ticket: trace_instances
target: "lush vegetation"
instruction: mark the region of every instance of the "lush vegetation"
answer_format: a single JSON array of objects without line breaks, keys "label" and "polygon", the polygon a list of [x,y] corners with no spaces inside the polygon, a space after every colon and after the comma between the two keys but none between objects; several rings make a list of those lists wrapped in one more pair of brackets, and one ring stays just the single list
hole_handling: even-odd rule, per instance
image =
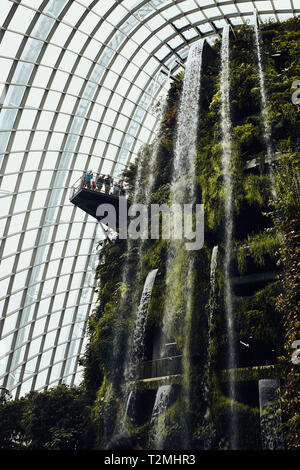
[{"label": "lush vegetation", "polygon": [[[147,318],[145,342],[145,359],[151,359],[166,310],[172,309],[173,320],[170,335],[176,343],[177,353],[183,356],[183,387],[176,383],[170,406],[159,419],[165,425],[165,448],[184,448],[183,436],[188,435],[190,449],[202,449],[208,444],[215,449],[227,449],[229,445],[228,416],[232,407],[222,373],[227,342],[225,333],[223,256],[224,236],[224,200],[221,152],[219,63],[220,42],[218,40],[204,60],[201,86],[196,173],[197,201],[205,205],[205,243],[203,249],[189,254],[179,249],[171,269],[167,274],[168,241],[164,240],[107,240],[101,244],[96,275],[98,280],[98,300],[88,324],[89,342],[83,358],[84,378],[81,389],[70,390],[63,386],[40,394],[33,392],[19,401],[3,400],[0,410],[4,425],[0,431],[0,448],[83,448],[102,447],[117,429],[116,424],[123,419],[128,395],[124,373],[130,335],[146,277],[150,270],[158,268],[159,274],[154,285]],[[273,150],[280,157],[275,170],[265,163],[266,146],[263,129],[258,71],[252,26],[235,27],[231,40],[230,77],[232,123],[233,127],[234,239],[232,275],[236,277],[269,272],[276,274],[263,283],[247,285],[244,291],[235,290],[234,304],[236,340],[250,342],[253,348],[249,354],[241,351],[239,366],[244,367],[278,363],[286,372],[281,396],[286,447],[297,448],[299,417],[296,406],[300,372],[291,363],[292,341],[300,339],[298,291],[299,286],[299,145],[297,138],[300,121],[299,109],[291,102],[291,85],[300,75],[298,43],[300,38],[299,20],[293,19],[281,24],[271,23],[262,26],[263,59],[268,96],[268,118],[272,133]],[[183,78],[181,73],[170,88],[157,143],[143,148],[136,162],[123,173],[131,188],[131,197],[140,202],[169,203],[177,113]],[[241,448],[258,449],[261,445],[258,400],[257,383],[240,386],[239,401],[234,402],[238,415]],[[135,391],[136,417],[126,422],[127,428],[138,437],[146,449],[154,426],[151,416],[155,393],[145,387]],[[212,250],[218,244],[219,250],[216,277],[216,297],[209,339],[210,262]],[[276,200],[272,195],[271,171],[276,182]],[[176,287],[176,295],[170,297],[169,282]],[[207,371],[208,345],[212,369]],[[152,168],[150,163],[155,148],[157,153]]]},{"label": "lush vegetation", "polygon": [[92,445],[94,433],[91,420],[89,407],[82,388],[69,388],[62,385],[42,393],[30,392],[27,396],[17,400],[12,400],[8,392],[4,390],[0,402],[0,421],[1,425],[0,436],[0,449],[15,450],[80,450],[88,448]]}]

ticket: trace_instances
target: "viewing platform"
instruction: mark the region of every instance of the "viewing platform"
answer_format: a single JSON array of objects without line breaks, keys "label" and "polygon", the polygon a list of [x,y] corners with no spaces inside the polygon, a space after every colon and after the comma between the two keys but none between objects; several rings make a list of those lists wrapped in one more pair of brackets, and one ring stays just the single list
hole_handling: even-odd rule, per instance
[{"label": "viewing platform", "polygon": [[71,203],[78,207],[99,221],[101,221],[106,215],[99,217],[97,214],[97,210],[100,205],[104,204],[108,204],[112,205],[115,209],[116,213],[116,221],[118,226],[119,217],[120,199],[121,195],[124,202],[125,199],[127,203],[127,208],[129,207],[128,192],[124,190],[124,194],[117,194],[107,193],[104,191],[100,191],[96,189],[87,188],[83,183],[82,178],[81,178],[72,186],[69,199]]}]

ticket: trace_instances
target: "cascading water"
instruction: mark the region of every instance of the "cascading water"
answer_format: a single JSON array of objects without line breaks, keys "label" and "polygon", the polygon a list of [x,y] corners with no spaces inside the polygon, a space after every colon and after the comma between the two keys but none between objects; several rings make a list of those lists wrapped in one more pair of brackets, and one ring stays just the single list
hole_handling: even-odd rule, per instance
[{"label": "cascading water", "polygon": [[129,370],[134,366],[140,363],[144,360],[144,339],[147,317],[151,295],[158,269],[154,269],[148,273],[144,286],[139,306],[136,317],[135,325],[132,339],[129,358],[130,362],[129,366]]},{"label": "cascading water", "polygon": [[148,449],[163,450],[164,447],[165,437],[164,413],[167,409],[169,404],[169,400],[171,389],[171,385],[163,385],[158,388],[150,422],[152,425],[152,430],[149,437],[149,442]]},{"label": "cascading water", "polygon": [[128,396],[126,404],[124,416],[122,421],[120,429],[122,433],[125,430],[126,426],[126,420],[128,412],[129,405],[132,397],[133,391],[131,390],[128,394]]},{"label": "cascading water", "polygon": [[174,203],[193,203],[195,196],[194,192],[195,162],[197,139],[197,134],[199,115],[199,102],[201,83],[202,55],[204,44],[204,39],[192,45],[187,59],[182,92],[178,113],[177,124],[177,131],[174,158],[174,167],[171,186],[171,194]]},{"label": "cascading water", "polygon": [[255,40],[257,56],[260,88],[261,104],[261,114],[264,131],[264,138],[266,146],[267,154],[267,160],[269,167],[269,172],[271,181],[272,189],[272,193],[275,197],[275,181],[273,173],[273,168],[272,164],[273,156],[271,141],[271,128],[268,120],[267,101],[267,96],[266,92],[264,76],[262,62],[262,56],[260,43],[257,11],[255,8],[253,13],[254,21]]},{"label": "cascading water", "polygon": [[211,379],[211,342],[212,324],[213,316],[216,305],[215,277],[217,264],[218,246],[215,246],[212,251],[211,261],[210,268],[210,292],[209,301],[208,332],[208,336],[207,361],[205,369],[204,398],[206,405],[206,412],[204,418],[206,427],[208,428],[207,438],[205,440],[204,448],[207,450],[211,449],[212,437],[211,437],[213,425],[211,417],[211,392],[212,388]]},{"label": "cascading water", "polygon": [[[195,164],[199,110],[199,100],[201,81],[202,55],[204,41],[202,40],[197,42],[191,47],[186,64],[182,93],[178,111],[177,124],[177,132],[176,137],[172,179],[171,184],[171,202],[184,204],[193,203],[195,199]],[[176,243],[171,239],[168,250],[167,269],[166,283],[169,294],[165,309],[164,321],[166,333],[173,324],[173,312],[174,308],[173,303],[174,296],[172,292],[176,287],[176,279],[174,279],[174,264],[178,258],[182,255],[182,250],[185,250],[183,243]]]},{"label": "cascading water", "polygon": [[[199,117],[199,103],[201,84],[202,54],[205,40],[201,40],[192,45],[186,63],[184,81],[178,110],[176,136],[171,184],[170,197],[172,204],[194,204],[196,200],[195,189],[195,162],[197,150],[197,136]],[[192,253],[187,251],[182,240],[171,240],[169,244],[166,271],[166,288],[167,292],[163,320],[163,331],[169,340],[173,339],[177,328],[183,328],[184,343],[183,348],[183,388],[185,407],[185,417],[189,415],[190,399],[190,372],[189,368],[190,360],[190,347],[189,343],[192,311],[192,292],[193,258]],[[185,441],[183,445],[187,448],[188,444],[189,427],[187,423],[187,431],[184,437]],[[160,421],[158,433],[163,436],[165,431],[161,428],[165,424]],[[161,349],[161,358],[167,354],[163,343]],[[178,294],[179,289],[183,292]]]},{"label": "cascading water", "polygon": [[216,304],[215,280],[215,276],[217,264],[218,246],[214,246],[212,252],[210,268],[210,290],[209,307],[209,311],[208,334],[208,364],[210,367],[211,359],[211,331],[213,315]]},{"label": "cascading water", "polygon": [[121,425],[121,431],[125,429],[128,410],[130,400],[134,400],[134,396],[132,396],[133,390],[129,391],[129,381],[134,380],[135,374],[135,369],[137,365],[143,362],[144,358],[144,339],[147,317],[151,295],[158,269],[154,269],[148,273],[144,286],[137,313],[135,323],[135,325],[129,346],[129,352],[127,362],[125,366],[125,389],[124,396],[128,395],[127,403],[123,419]]},{"label": "cascading water", "polygon": [[[228,345],[227,358],[227,368],[234,369],[236,368],[235,338],[233,320],[233,301],[231,280],[230,265],[232,250],[233,218],[233,192],[232,169],[232,143],[231,130],[230,107],[230,83],[229,60],[229,38],[230,28],[227,24],[223,29],[221,53],[221,74],[220,81],[221,103],[222,158],[222,166],[224,182],[224,214],[225,232],[224,255],[224,295]],[[229,432],[231,437],[231,447],[236,449],[237,443],[236,408],[233,402],[236,398],[235,380],[231,374],[231,379],[229,383],[230,388],[229,392],[231,401],[230,426]]]}]

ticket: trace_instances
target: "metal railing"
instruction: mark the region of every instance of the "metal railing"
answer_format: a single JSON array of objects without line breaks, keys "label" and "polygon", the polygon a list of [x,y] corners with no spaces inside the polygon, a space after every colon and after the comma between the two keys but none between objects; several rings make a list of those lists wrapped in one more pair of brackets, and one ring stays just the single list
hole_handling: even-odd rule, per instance
[{"label": "metal railing", "polygon": [[182,355],[177,355],[179,356],[175,356],[147,361],[137,365],[134,372],[135,380],[141,380],[151,378],[161,377],[166,376],[177,375],[182,373]]},{"label": "metal railing", "polygon": [[103,194],[117,196],[117,197],[122,196],[128,197],[129,189],[131,188],[127,187],[123,188],[115,187],[112,183],[109,187],[109,190],[105,189],[105,184],[104,182],[101,189],[97,188],[97,185],[92,185],[92,181],[90,186],[87,185],[85,177],[83,175],[72,185],[69,198],[71,200],[81,189],[85,189],[90,191],[93,192],[99,192]]}]

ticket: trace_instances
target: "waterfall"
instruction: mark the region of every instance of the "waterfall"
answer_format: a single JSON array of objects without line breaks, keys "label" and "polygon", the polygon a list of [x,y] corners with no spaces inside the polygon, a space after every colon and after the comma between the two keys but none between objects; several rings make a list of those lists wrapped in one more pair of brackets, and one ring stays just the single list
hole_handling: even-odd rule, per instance
[{"label": "waterfall", "polygon": [[[185,204],[195,202],[195,164],[199,110],[199,100],[201,80],[202,56],[204,41],[202,40],[192,45],[187,59],[182,92],[178,110],[177,125],[177,130],[174,154],[173,171],[171,185],[171,202]],[[164,317],[164,323],[167,335],[174,322],[174,290],[179,279],[180,273],[174,269],[176,262],[180,263],[186,261],[188,257],[183,243],[171,240],[168,249],[167,268],[166,281],[168,293]]]},{"label": "waterfall", "polygon": [[209,311],[208,334],[208,363],[210,369],[211,357],[211,330],[213,314],[215,307],[216,300],[215,295],[215,275],[217,264],[218,246],[214,246],[212,252],[210,268],[210,290],[209,307]]},{"label": "waterfall", "polygon": [[152,425],[152,432],[150,432],[148,449],[159,450],[163,450],[164,446],[165,438],[165,421],[163,413],[167,410],[169,403],[170,394],[172,386],[170,385],[163,385],[158,388],[150,422]]},{"label": "waterfall", "polygon": [[[233,219],[233,192],[232,169],[232,143],[231,130],[230,107],[230,82],[229,59],[229,36],[230,28],[227,24],[223,29],[221,53],[221,74],[220,81],[221,103],[221,120],[222,142],[222,166],[224,182],[224,208],[225,232],[224,255],[224,286],[225,308],[228,346],[227,349],[227,368],[236,368],[236,364],[235,339],[233,321],[233,304],[230,265],[232,249]],[[230,387],[231,412],[230,413],[229,433],[231,437],[231,444],[234,449],[237,444],[236,408],[233,402],[236,398],[236,394],[234,377],[231,376]]]},{"label": "waterfall", "polygon": [[208,336],[208,343],[207,354],[208,354],[205,373],[204,392],[204,398],[206,405],[206,412],[204,417],[205,425],[208,431],[204,446],[205,450],[210,450],[212,443],[212,435],[213,424],[211,416],[211,393],[212,389],[211,378],[211,335],[212,323],[213,315],[216,304],[215,281],[215,276],[217,264],[218,246],[214,246],[212,253],[210,267],[210,294],[209,299]]},{"label": "waterfall", "polygon": [[214,310],[216,305],[215,282],[215,275],[217,264],[218,246],[214,246],[212,252],[210,268],[210,288],[209,307],[208,330],[208,349],[207,372],[208,376],[210,379],[211,359],[211,336],[212,322]]},{"label": "waterfall", "polygon": [[130,359],[129,370],[133,366],[143,361],[144,359],[144,339],[146,323],[150,300],[153,287],[158,270],[159,269],[154,269],[148,273],[144,286],[140,302],[137,313],[136,318],[132,341],[130,351]]},{"label": "waterfall", "polygon": [[[199,103],[201,84],[202,56],[204,40],[200,40],[192,45],[186,62],[184,79],[178,111],[172,176],[171,181],[170,198],[172,204],[194,204],[196,200],[195,189],[195,162],[197,150],[197,136],[199,117]],[[182,351],[184,356],[183,385],[184,404],[182,411],[188,421],[190,402],[190,345],[189,341],[192,321],[192,305],[193,253],[187,251],[182,240],[175,240],[171,239],[168,247],[166,269],[166,299],[163,318],[163,329],[165,336],[172,341],[176,332],[181,329],[184,340]],[[187,433],[182,438],[186,440],[183,444],[187,449],[190,428],[186,420]],[[161,358],[165,355],[164,347],[161,343]]]},{"label": "waterfall", "polygon": [[177,122],[177,131],[174,158],[174,168],[171,187],[173,202],[189,203],[193,202],[194,196],[194,179],[195,173],[194,169],[196,152],[198,122],[199,116],[199,101],[201,82],[202,56],[204,40],[200,40],[193,44],[190,49],[186,64],[183,87],[180,101]]},{"label": "waterfall", "polygon": [[255,8],[253,14],[254,18],[254,22],[255,40],[257,55],[258,67],[260,90],[261,102],[261,114],[264,131],[264,138],[266,145],[267,155],[267,159],[269,166],[273,197],[275,194],[275,182],[272,169],[272,157],[271,132],[271,128],[268,120],[267,101],[267,97],[266,93],[264,76],[262,64],[262,58],[260,42],[259,33],[258,18],[256,9]]},{"label": "waterfall", "polygon": [[133,391],[131,390],[128,395],[128,396],[125,409],[123,420],[121,424],[120,432],[121,431],[122,433],[125,429],[126,425],[126,420],[128,412],[129,405],[132,397]]},{"label": "waterfall", "polygon": [[151,295],[158,269],[155,269],[149,272],[145,281],[135,321],[135,325],[129,346],[129,351],[126,364],[125,365],[125,376],[124,397],[128,393],[128,397],[123,420],[122,419],[120,432],[124,430],[126,425],[126,417],[127,417],[130,400],[134,400],[131,389],[129,392],[129,381],[134,380],[135,374],[135,367],[144,360],[144,340],[147,317]]}]

